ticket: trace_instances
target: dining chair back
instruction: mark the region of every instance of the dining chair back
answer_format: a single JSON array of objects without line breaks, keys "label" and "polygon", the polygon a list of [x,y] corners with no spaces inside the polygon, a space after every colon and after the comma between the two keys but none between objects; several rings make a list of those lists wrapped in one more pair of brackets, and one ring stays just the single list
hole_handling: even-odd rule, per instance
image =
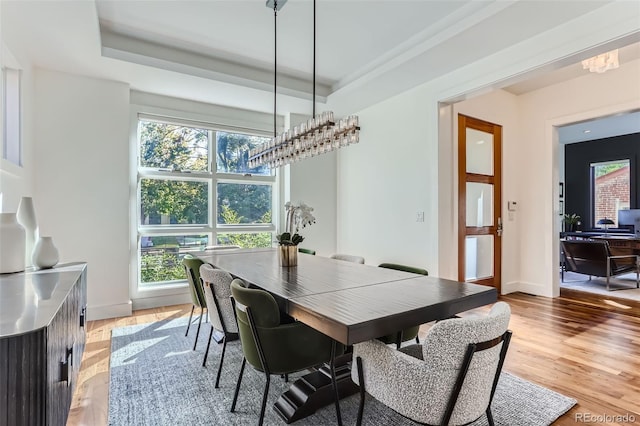
[{"label": "dining chair back", "polygon": [[496,302],[487,315],[477,315],[468,317],[447,319],[436,323],[429,331],[423,344],[407,346],[397,350],[377,340],[354,344],[353,353],[357,368],[352,370],[352,379],[360,385],[361,397],[357,425],[361,424],[363,414],[365,392],[404,416],[420,423],[447,425],[462,425],[470,423],[486,414],[489,425],[494,425],[490,407],[508,348],[511,336],[508,326],[511,312],[508,303]]},{"label": "dining chair back", "polygon": [[[244,356],[231,408],[232,413],[235,409],[246,361],[255,369],[265,373],[266,381],[259,420],[261,426],[263,422],[271,374],[284,375],[314,367],[331,360],[332,356],[332,339],[300,322],[281,324],[278,303],[271,294],[263,290],[249,288],[241,279],[233,279],[231,289]],[[339,352],[342,353],[342,345]]]},{"label": "dining chair back", "polygon": [[200,259],[187,253],[184,257],[182,262],[184,266],[189,285],[192,302],[192,307],[185,336],[187,337],[192,320],[194,311],[196,307],[200,307],[200,312],[197,331],[194,342],[193,351],[196,348],[204,310],[207,306],[200,278],[200,267],[204,262]]},{"label": "dining chair back", "polygon": [[334,254],[329,257],[332,259],[351,262],[356,263],[363,264],[365,263],[365,259],[363,257],[359,256],[344,254]]},{"label": "dining chair back", "polygon": [[207,304],[209,317],[211,328],[206,350],[204,356],[202,365],[205,366],[214,332],[222,333],[222,341],[223,345],[215,384],[215,388],[219,388],[219,382],[227,344],[228,341],[236,339],[238,335],[238,329],[234,311],[231,300],[231,291],[230,287],[233,277],[227,272],[223,270],[214,268],[212,265],[206,263],[200,266],[200,274]]},{"label": "dining chair back", "polygon": [[[413,340],[415,339],[416,343],[420,343],[418,335],[420,326],[416,324],[416,326],[406,328],[398,332],[383,336],[378,339],[387,344],[395,343],[397,348],[400,348],[402,342]],[[425,269],[417,267],[393,263],[382,263],[377,266],[384,268],[396,270],[427,276],[429,272]]]},{"label": "dining chair back", "polygon": [[314,250],[303,248],[298,248],[298,252],[312,255],[316,255],[316,251]]}]

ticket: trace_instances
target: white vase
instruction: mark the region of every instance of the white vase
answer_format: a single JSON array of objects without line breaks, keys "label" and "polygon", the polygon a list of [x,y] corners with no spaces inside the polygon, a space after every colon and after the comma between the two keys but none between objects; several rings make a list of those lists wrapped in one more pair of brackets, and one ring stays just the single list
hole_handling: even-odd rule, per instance
[{"label": "white vase", "polygon": [[18,223],[16,213],[0,213],[0,273],[11,273],[25,270],[25,229]]},{"label": "white vase", "polygon": [[52,237],[40,237],[35,245],[32,258],[34,267],[35,266],[42,269],[46,268],[50,268],[56,265],[59,260],[59,252],[53,242]]},{"label": "white vase", "polygon": [[35,244],[38,239],[39,233],[33,201],[32,197],[22,197],[17,210],[17,221],[24,227],[26,236],[25,249],[25,266],[32,266],[32,255]]}]

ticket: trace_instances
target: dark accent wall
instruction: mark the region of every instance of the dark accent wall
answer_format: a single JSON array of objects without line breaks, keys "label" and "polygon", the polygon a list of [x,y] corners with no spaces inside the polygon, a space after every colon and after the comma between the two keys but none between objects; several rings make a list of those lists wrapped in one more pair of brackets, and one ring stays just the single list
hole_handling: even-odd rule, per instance
[{"label": "dark accent wall", "polygon": [[630,163],[630,208],[640,208],[640,132],[632,134],[565,145],[564,209],[566,214],[576,213],[582,217],[582,224],[580,229],[584,230],[593,227],[593,214],[590,207],[590,202],[592,195],[592,189],[590,183],[590,167],[592,163],[629,159]]}]

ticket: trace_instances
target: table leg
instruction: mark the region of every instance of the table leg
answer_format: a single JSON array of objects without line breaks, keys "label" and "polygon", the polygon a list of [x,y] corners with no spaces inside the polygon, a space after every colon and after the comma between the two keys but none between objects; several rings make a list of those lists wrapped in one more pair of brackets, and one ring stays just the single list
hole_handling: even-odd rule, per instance
[{"label": "table leg", "polygon": [[358,392],[358,386],[352,381],[350,368],[351,360],[351,352],[335,357],[333,363],[329,360],[321,367],[295,380],[287,391],[282,394],[274,405],[275,412],[288,424],[311,415],[321,408],[335,403],[335,392],[332,380],[332,363],[334,366],[335,378],[340,397],[345,398]]}]

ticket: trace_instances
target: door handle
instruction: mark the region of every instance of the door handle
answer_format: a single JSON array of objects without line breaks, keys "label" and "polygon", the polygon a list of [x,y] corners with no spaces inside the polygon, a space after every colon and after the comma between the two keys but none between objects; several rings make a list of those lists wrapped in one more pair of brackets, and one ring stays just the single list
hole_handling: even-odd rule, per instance
[{"label": "door handle", "polygon": [[86,319],[86,307],[82,307],[80,314],[79,320],[79,324],[81,328],[83,328],[85,327]]},{"label": "door handle", "polygon": [[502,220],[500,216],[497,220],[497,236],[500,237],[502,236],[503,228],[502,224]]}]

